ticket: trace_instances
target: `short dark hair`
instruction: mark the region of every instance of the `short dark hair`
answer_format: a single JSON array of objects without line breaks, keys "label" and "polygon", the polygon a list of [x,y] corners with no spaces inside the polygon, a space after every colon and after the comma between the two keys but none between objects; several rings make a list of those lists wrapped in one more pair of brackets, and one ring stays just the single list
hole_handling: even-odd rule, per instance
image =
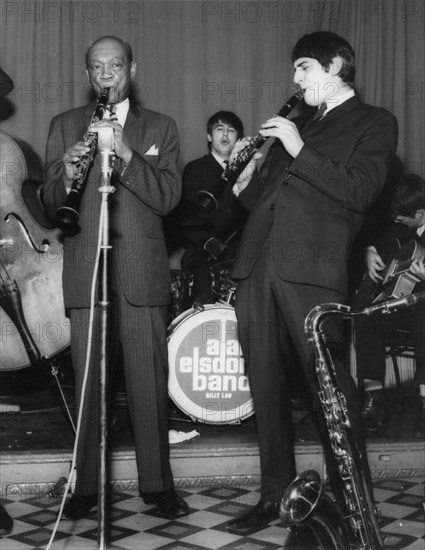
[{"label": "short dark hair", "polygon": [[338,75],[345,82],[353,85],[356,71],[355,64],[355,54],[353,49],[349,43],[343,38],[334,33],[327,31],[321,31],[302,36],[295,45],[292,51],[292,63],[298,59],[304,57],[308,57],[316,59],[325,69],[328,69],[334,57],[338,56],[342,58],[343,64]]},{"label": "short dark hair", "polygon": [[211,136],[214,126],[220,122],[227,124],[231,126],[236,129],[238,139],[241,139],[244,135],[244,130],[243,123],[237,115],[232,112],[228,111],[219,111],[210,117],[207,123],[207,134]]},{"label": "short dark hair", "polygon": [[418,210],[425,209],[425,180],[416,174],[405,174],[396,187],[394,193],[390,208],[390,213],[393,218],[399,215],[409,217],[413,217]]},{"label": "short dark hair", "polygon": [[131,46],[126,42],[120,38],[115,36],[110,35],[106,35],[99,38],[94,42],[90,45],[86,52],[85,59],[86,64],[86,68],[89,68],[89,58],[92,48],[97,44],[103,41],[110,40],[118,42],[124,49],[126,53],[128,63],[131,64],[133,60],[133,54]]}]

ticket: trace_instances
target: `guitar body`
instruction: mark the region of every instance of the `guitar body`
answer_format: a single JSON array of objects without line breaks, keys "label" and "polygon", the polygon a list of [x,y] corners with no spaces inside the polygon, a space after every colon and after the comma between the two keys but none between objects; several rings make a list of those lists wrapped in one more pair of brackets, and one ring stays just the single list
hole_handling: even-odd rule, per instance
[{"label": "guitar body", "polygon": [[425,249],[416,241],[412,240],[401,246],[399,239],[393,238],[389,242],[381,257],[385,263],[385,267],[381,273],[383,280],[377,283],[371,280],[367,272],[364,276],[354,299],[354,309],[360,309],[373,303],[377,303],[386,300],[397,299],[411,294],[415,286],[420,280],[410,272],[410,266],[415,258],[425,258]]}]

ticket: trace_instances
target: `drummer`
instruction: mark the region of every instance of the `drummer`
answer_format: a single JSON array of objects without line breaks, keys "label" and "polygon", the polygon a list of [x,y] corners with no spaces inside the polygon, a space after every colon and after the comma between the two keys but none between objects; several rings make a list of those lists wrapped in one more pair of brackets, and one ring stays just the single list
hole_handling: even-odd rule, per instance
[{"label": "drummer", "polygon": [[[183,175],[183,187],[181,200],[179,206],[173,214],[173,220],[179,234],[180,244],[184,247],[185,251],[181,259],[181,270],[193,273],[192,301],[207,304],[215,301],[212,291],[212,281],[211,268],[215,263],[234,258],[239,232],[245,222],[247,215],[233,195],[231,187],[221,177],[237,140],[242,139],[244,131],[242,122],[236,114],[226,111],[219,111],[210,117],[207,123],[207,140],[209,153],[188,163],[185,167]],[[217,202],[217,208],[211,212],[200,204],[197,194],[202,190],[213,194]]]}]

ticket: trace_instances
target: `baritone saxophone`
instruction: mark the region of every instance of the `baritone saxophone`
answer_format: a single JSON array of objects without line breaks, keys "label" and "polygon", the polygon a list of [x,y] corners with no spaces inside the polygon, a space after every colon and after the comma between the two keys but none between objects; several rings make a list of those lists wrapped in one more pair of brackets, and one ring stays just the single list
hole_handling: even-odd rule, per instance
[{"label": "baritone saxophone", "polygon": [[341,510],[323,491],[320,475],[312,469],[299,475],[286,489],[280,505],[280,516],[285,526],[296,533],[297,527],[304,524],[314,536],[316,542],[331,550],[380,550],[386,548],[378,525],[377,514],[361,463],[359,459],[360,452],[352,433],[345,397],[337,386],[335,367],[324,337],[323,324],[326,318],[333,316],[351,319],[357,316],[379,313],[390,313],[400,308],[411,306],[425,299],[425,292],[373,305],[357,312],[352,312],[349,306],[335,303],[324,304],[316,307],[307,316],[305,322],[305,331],[314,350],[316,370],[319,386],[319,397],[346,504],[346,510]]}]

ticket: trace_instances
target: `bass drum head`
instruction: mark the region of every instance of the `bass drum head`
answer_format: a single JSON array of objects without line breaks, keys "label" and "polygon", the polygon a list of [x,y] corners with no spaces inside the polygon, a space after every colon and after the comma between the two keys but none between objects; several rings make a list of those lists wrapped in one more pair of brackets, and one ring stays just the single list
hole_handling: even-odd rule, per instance
[{"label": "bass drum head", "polygon": [[169,369],[169,394],[174,403],[187,415],[194,420],[209,424],[228,424],[237,423],[253,414],[254,408],[241,350],[237,337],[237,322],[233,307],[223,304],[203,306],[203,310],[191,309],[181,315],[170,325],[168,341]]}]

